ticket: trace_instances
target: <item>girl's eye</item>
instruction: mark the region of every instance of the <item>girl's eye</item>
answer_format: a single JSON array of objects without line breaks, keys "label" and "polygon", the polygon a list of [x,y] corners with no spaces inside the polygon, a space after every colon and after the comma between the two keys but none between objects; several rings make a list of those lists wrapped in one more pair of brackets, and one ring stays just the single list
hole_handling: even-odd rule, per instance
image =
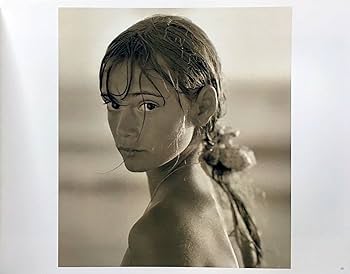
[{"label": "girl's eye", "polygon": [[114,102],[112,102],[112,107],[115,109],[119,109],[120,106],[116,103]]},{"label": "girl's eye", "polygon": [[109,102],[107,105],[107,109],[113,111],[119,110],[120,109],[120,105],[115,102]]},{"label": "girl's eye", "polygon": [[147,111],[151,111],[158,107],[159,106],[155,104],[150,102],[146,102],[142,104],[141,104],[139,108],[141,111],[141,109]]}]

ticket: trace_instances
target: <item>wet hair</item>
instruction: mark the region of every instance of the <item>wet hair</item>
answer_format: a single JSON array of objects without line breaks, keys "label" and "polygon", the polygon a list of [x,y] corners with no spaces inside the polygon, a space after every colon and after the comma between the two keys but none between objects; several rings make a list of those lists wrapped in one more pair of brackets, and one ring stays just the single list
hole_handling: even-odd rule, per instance
[{"label": "wet hair", "polygon": [[[162,97],[162,95],[157,86],[153,83],[150,71],[155,71],[177,91],[178,99],[181,106],[179,94],[184,94],[191,100],[195,99],[203,87],[207,85],[214,87],[218,100],[217,110],[206,125],[196,129],[196,133],[201,135],[206,151],[215,145],[216,127],[217,120],[224,115],[223,109],[225,98],[222,88],[222,76],[220,60],[214,46],[204,31],[188,19],[180,16],[160,15],[154,15],[138,22],[130,27],[120,34],[110,43],[102,60],[99,75],[101,95],[105,103],[118,104],[118,99],[123,98],[128,94],[134,71],[136,65],[140,67],[139,85],[141,91],[141,76],[144,75],[153,85]],[[249,249],[255,258],[250,265],[245,267],[256,267],[260,265],[262,257],[261,243],[257,228],[242,199],[232,188],[226,187],[222,180],[222,176],[226,170],[224,166],[219,164],[212,167],[212,177],[229,196],[235,224],[235,230],[241,249],[244,249],[244,244],[248,242]],[[117,94],[109,89],[109,79],[112,69],[123,62],[127,62],[127,83],[124,91]]]}]

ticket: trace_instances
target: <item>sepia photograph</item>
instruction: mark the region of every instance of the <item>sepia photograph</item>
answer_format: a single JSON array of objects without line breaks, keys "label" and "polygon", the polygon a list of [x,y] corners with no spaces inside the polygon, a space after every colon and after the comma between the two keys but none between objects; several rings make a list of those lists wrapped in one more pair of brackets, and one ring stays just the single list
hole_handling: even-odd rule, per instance
[{"label": "sepia photograph", "polygon": [[291,268],[291,43],[292,9],[288,7],[234,8],[58,8],[59,123],[58,267],[140,266],[252,268]]},{"label": "sepia photograph", "polygon": [[264,272],[279,274],[345,274],[350,270],[350,218],[347,210],[350,206],[349,162],[350,130],[346,117],[350,117],[349,45],[350,1],[272,0],[245,1],[227,0],[124,1],[74,0],[0,0],[0,274],[146,274]]}]

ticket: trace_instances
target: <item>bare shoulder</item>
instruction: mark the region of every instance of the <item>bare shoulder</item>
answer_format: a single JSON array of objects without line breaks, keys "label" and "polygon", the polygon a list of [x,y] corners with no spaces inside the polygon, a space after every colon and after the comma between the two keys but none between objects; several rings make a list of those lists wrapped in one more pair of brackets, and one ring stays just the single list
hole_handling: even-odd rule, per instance
[{"label": "bare shoulder", "polygon": [[144,214],[134,226],[129,235],[129,254],[131,265],[147,266],[218,266],[233,267],[237,266],[235,256],[216,209],[213,198],[200,194],[190,194],[183,195],[174,195],[160,201]]}]

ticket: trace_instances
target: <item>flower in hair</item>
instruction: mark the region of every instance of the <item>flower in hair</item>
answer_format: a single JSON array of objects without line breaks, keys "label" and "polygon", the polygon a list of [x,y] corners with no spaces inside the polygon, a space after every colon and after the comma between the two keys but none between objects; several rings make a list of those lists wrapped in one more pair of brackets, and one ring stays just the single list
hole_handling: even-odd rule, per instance
[{"label": "flower in hair", "polygon": [[237,172],[245,170],[255,165],[256,163],[254,152],[246,146],[235,143],[234,139],[239,136],[239,131],[230,129],[229,127],[222,127],[216,130],[216,135],[213,140],[214,144],[211,148],[204,152],[204,158],[208,164],[214,167],[220,167],[228,171],[232,171]]}]

